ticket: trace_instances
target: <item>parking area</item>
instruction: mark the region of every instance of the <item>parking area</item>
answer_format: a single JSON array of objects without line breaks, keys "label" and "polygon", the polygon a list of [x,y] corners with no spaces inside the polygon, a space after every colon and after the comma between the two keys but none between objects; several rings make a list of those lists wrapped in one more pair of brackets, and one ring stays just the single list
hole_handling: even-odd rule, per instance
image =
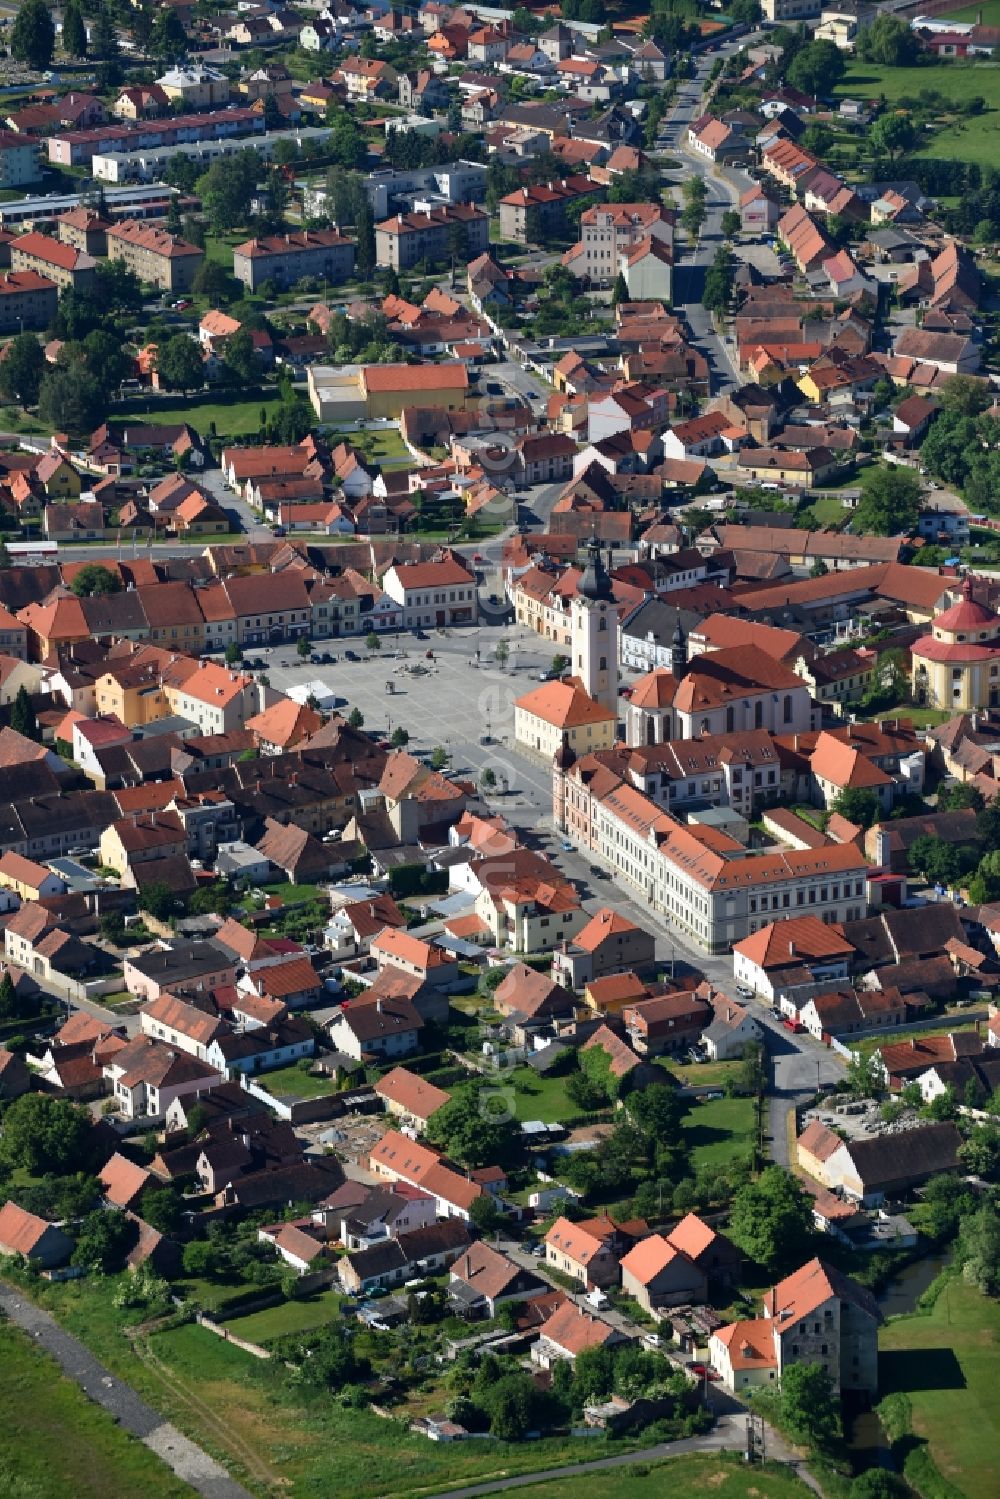
[{"label": "parking area", "polygon": [[[408,730],[410,750],[427,751],[441,745],[449,754],[449,772],[476,775],[487,765],[506,780],[511,797],[519,795],[533,805],[551,801],[551,786],[546,769],[513,752],[514,700],[537,684],[542,672],[550,669],[556,648],[522,626],[509,625],[425,632],[426,640],[407,632],[383,638],[381,651],[369,655],[363,640],[316,642],[316,653],[336,656],[335,663],[327,666],[302,661],[288,645],[253,654],[266,660],[270,683],[281,691],[318,680],[347,703],[345,714],[355,707],[364,715],[365,730],[390,734],[397,726]],[[501,640],[509,652],[504,667],[497,666],[495,651]],[[361,659],[348,661],[344,651],[350,650]]]}]

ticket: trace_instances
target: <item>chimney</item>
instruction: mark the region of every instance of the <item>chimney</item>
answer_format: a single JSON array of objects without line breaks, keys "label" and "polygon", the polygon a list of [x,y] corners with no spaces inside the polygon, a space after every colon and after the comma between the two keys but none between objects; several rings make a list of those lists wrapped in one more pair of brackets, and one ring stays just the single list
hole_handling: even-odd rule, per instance
[{"label": "chimney", "polygon": [[381,998],[377,998],[376,1005],[377,1013],[381,1015],[383,1012],[383,1003]]},{"label": "chimney", "polygon": [[789,957],[796,957],[796,949],[794,941],[789,941],[788,947],[789,951]]}]

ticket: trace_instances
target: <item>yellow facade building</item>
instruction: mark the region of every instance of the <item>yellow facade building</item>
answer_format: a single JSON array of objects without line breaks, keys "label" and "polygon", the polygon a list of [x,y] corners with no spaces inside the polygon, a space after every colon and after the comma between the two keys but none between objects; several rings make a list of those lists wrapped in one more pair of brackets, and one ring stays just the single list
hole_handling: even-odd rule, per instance
[{"label": "yellow facade building", "polygon": [[960,600],[933,620],[930,635],[921,638],[911,647],[913,700],[920,704],[956,713],[1000,705],[1000,617],[987,607],[972,598],[971,581],[966,578]]}]

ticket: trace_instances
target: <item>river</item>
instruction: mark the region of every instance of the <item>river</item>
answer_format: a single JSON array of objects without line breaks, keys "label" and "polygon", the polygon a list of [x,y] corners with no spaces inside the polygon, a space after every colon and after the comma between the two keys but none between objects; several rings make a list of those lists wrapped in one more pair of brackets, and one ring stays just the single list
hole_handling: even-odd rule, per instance
[{"label": "river", "polygon": [[[903,1315],[913,1312],[919,1299],[952,1260],[952,1251],[941,1251],[926,1256],[910,1264],[888,1282],[877,1299],[883,1317]],[[856,1474],[872,1467],[894,1468],[891,1451],[876,1414],[871,1410],[859,1410],[851,1413],[849,1407],[845,1415],[851,1461]]]}]

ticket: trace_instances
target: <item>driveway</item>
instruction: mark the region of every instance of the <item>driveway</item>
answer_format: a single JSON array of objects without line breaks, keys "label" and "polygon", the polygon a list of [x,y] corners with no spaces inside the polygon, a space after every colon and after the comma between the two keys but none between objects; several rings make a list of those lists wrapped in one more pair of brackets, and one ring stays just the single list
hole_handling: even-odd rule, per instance
[{"label": "driveway", "polygon": [[[60,1328],[51,1315],[28,1300],[18,1289],[0,1282],[0,1311],[37,1341],[40,1347],[55,1358],[65,1374],[76,1382],[86,1395],[110,1414],[116,1422],[162,1459],[172,1471],[205,1499],[251,1499],[249,1492],[226,1473],[222,1466],[143,1401],[132,1388],[108,1372],[78,1340]],[[53,1432],[53,1440],[59,1440],[63,1434]]]}]

